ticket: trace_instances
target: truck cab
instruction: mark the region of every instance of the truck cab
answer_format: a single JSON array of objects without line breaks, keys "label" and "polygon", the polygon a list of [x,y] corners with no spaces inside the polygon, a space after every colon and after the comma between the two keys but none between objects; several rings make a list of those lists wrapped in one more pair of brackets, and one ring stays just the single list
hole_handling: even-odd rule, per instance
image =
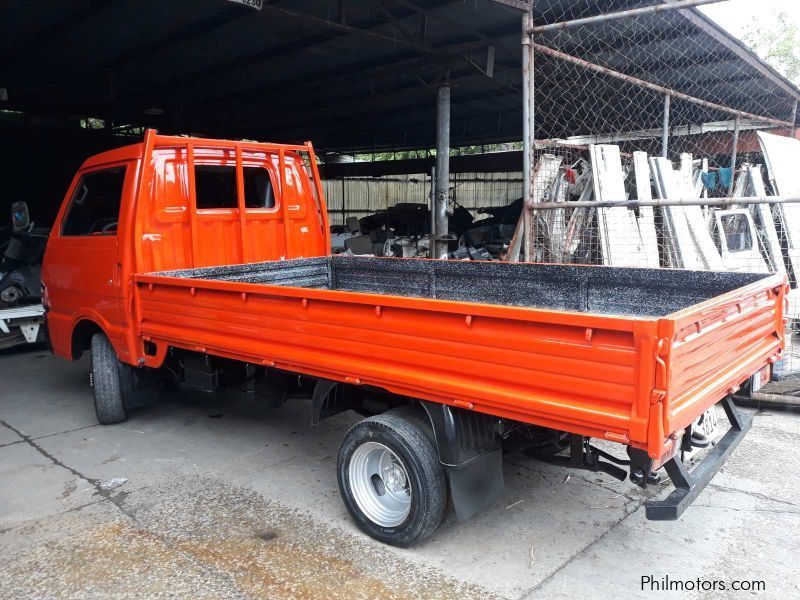
[{"label": "truck cab", "polygon": [[145,357],[138,330],[131,277],[138,273],[327,255],[329,244],[327,219],[312,146],[267,144],[162,136],[148,130],[144,141],[96,155],[86,160],[75,175],[56,218],[45,256],[42,271],[50,339],[54,353],[71,360],[89,348],[91,336],[102,331],[108,338],[122,362],[140,366]]}]

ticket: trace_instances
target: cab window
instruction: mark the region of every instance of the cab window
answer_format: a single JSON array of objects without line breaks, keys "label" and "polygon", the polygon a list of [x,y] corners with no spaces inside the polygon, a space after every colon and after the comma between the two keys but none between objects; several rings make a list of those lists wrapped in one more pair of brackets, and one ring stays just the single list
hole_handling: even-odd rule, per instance
[{"label": "cab window", "polygon": [[270,209],[275,207],[275,196],[270,174],[265,168],[245,166],[243,172],[245,199],[245,207],[257,209]]},{"label": "cab window", "polygon": [[61,236],[108,235],[115,235],[117,231],[122,193],[126,170],[125,166],[119,166],[95,171],[82,175],[74,191],[68,211],[62,225]]},{"label": "cab window", "polygon": [[236,170],[234,166],[208,165],[196,164],[194,169],[195,179],[196,209],[234,209],[238,208],[236,176]]}]

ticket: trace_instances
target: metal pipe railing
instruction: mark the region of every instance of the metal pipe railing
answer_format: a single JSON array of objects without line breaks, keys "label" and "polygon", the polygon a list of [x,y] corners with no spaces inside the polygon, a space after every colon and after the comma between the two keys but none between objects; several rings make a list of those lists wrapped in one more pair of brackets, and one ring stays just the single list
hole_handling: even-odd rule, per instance
[{"label": "metal pipe railing", "polygon": [[586,17],[576,19],[572,20],[536,26],[529,28],[527,33],[539,33],[576,27],[615,20],[675,10],[685,9],[708,4],[717,3],[726,0],[681,0],[668,4],[661,4]]},{"label": "metal pipe railing", "polygon": [[735,186],[736,165],[737,161],[739,137],[740,133],[740,117],[737,115],[735,119],[735,125],[732,140],[731,165],[730,166],[732,174],[730,183],[727,190],[728,194],[731,194]]},{"label": "metal pipe railing", "polygon": [[724,207],[743,204],[777,204],[800,203],[800,196],[753,196],[751,197],[702,198],[658,199],[647,200],[597,201],[538,202],[532,205],[531,210],[547,210],[571,208],[627,208],[650,207],[687,206],[701,206]]},{"label": "metal pipe railing", "polygon": [[661,156],[665,158],[668,156],[668,152],[670,128],[670,118],[671,98],[671,94],[665,94],[664,97],[663,118],[662,129],[662,143]]}]

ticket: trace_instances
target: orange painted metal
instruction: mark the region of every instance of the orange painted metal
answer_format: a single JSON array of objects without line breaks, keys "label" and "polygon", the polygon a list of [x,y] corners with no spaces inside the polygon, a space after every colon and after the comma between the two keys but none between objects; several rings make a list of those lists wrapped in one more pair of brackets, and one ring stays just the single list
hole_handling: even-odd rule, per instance
[{"label": "orange painted metal", "polygon": [[[166,277],[152,271],[198,266],[326,255],[329,247],[328,220],[311,145],[291,146],[166,137],[148,133],[144,143],[89,159],[82,172],[102,162],[129,161],[131,184],[124,199],[117,254],[123,265],[120,287],[109,298],[118,300],[115,346],[124,362],[159,367],[170,345],[353,384],[377,386],[401,394],[560,430],[642,447],[656,460],[675,449],[669,435],[679,432],[703,411],[781,354],[786,276],[776,275],[663,318],[637,318],[236,282]],[[105,274],[103,261],[70,262],[62,256],[64,241],[54,236],[46,258],[45,278],[57,320],[53,341],[59,354],[69,356],[72,328],[83,311],[97,311],[112,326],[108,299],[104,317],[89,289]],[[237,167],[238,208],[199,210],[194,205],[192,162],[227,164]],[[243,164],[267,168],[277,194],[273,209],[245,209],[241,171]],[[144,354],[145,339],[157,348],[153,355]],[[59,266],[66,266],[72,280],[67,286]]]},{"label": "orange painted metal", "polygon": [[[268,363],[282,369],[337,380],[377,386],[396,393],[452,405],[525,422],[646,448],[655,459],[673,448],[668,435],[678,432],[780,352],[782,342],[776,317],[783,310],[782,294],[768,296],[771,288],[782,288],[783,277],[777,275],[662,319],[607,316],[327,290],[317,290],[235,282],[178,279],[148,274],[136,276],[143,316],[141,331],[161,344],[191,349],[200,346],[212,353],[257,364]],[[685,327],[698,321],[706,324],[702,334],[686,334]]]}]

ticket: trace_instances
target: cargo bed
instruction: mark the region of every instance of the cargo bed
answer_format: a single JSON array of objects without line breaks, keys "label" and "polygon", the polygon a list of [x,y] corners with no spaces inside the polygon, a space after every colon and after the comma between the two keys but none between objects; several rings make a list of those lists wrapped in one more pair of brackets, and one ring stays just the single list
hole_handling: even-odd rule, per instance
[{"label": "cargo bed", "polygon": [[169,345],[355,384],[377,386],[393,392],[574,433],[616,441],[647,450],[651,458],[661,457],[668,434],[683,428],[763,366],[777,359],[783,346],[782,306],[785,292],[784,276],[773,275],[537,264],[517,264],[335,256],[152,273],[136,276],[138,312],[142,337],[158,349],[146,359],[156,365]]}]

